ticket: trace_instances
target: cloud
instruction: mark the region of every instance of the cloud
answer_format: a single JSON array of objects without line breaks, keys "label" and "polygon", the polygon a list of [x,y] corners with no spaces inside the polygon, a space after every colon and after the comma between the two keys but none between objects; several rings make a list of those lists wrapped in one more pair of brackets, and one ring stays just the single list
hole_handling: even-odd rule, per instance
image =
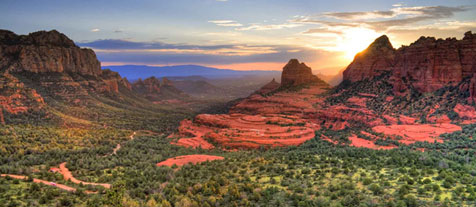
[{"label": "cloud", "polygon": [[301,61],[310,62],[329,53],[327,52],[306,47],[282,45],[248,45],[244,44],[228,45],[199,45],[177,44],[171,44],[159,42],[137,42],[113,39],[101,40],[77,44],[83,47],[89,47],[95,50],[99,60],[103,62],[121,62],[131,64],[147,64],[151,65],[170,64],[231,64],[242,63],[265,62],[284,62],[291,57],[299,57]]},{"label": "cloud", "polygon": [[212,21],[208,21],[208,22],[216,24],[217,26],[232,27],[238,27],[243,26],[243,25],[235,21],[231,20],[210,20]]},{"label": "cloud", "polygon": [[248,26],[244,27],[236,28],[236,30],[241,31],[255,30],[259,31],[270,30],[274,30],[288,28],[293,28],[297,27],[302,26],[302,24],[290,23],[285,23],[283,24],[252,24]]},{"label": "cloud", "polygon": [[116,29],[118,30],[114,30],[114,33],[122,33],[124,31],[121,29]]},{"label": "cloud", "polygon": [[93,28],[95,29],[91,29],[91,32],[99,32],[101,30],[97,28]]},{"label": "cloud", "polygon": [[305,34],[337,34],[339,35],[344,33],[341,31],[335,30],[331,30],[327,28],[313,28],[315,29],[310,29],[302,33]]},{"label": "cloud", "polygon": [[[452,17],[455,13],[468,11],[474,9],[471,7],[461,6],[457,7],[439,6],[422,6],[418,7],[399,7],[384,11],[368,11],[346,12],[326,12],[321,15],[297,17],[291,21],[295,23],[312,24],[319,24],[331,27],[364,27],[371,28],[377,31],[384,31],[391,27],[402,26],[409,25],[426,21],[434,21]],[[333,18],[335,21],[326,20],[325,18]]]},{"label": "cloud", "polygon": [[369,12],[330,12],[324,13],[324,16],[330,17],[338,19],[347,20],[366,19],[386,18],[390,18],[395,17],[395,12],[393,11],[371,11]]},{"label": "cloud", "polygon": [[161,42],[156,41],[152,42],[140,42],[118,39],[101,39],[89,42],[78,43],[79,46],[85,47],[89,47],[94,49],[109,50],[143,50],[166,49],[184,49],[182,50],[190,49],[211,50],[216,49],[231,48],[235,45],[201,45],[179,44],[172,44]]}]

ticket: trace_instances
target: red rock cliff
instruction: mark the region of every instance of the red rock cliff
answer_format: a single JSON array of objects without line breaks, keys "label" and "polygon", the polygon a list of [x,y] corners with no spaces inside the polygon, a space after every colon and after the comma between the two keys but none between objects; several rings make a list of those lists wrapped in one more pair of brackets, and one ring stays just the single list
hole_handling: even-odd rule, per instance
[{"label": "red rock cliff", "polygon": [[[471,78],[476,71],[476,34],[467,32],[462,40],[458,40],[454,38],[440,39],[436,39],[432,37],[422,37],[415,42],[408,46],[404,46],[394,51],[385,35],[379,38],[364,51],[356,55],[355,59],[347,68],[344,72],[344,79],[353,82],[371,78],[381,73],[381,71],[392,71],[392,78],[396,94],[402,93],[410,86],[412,86],[421,92],[429,92],[434,91],[446,85],[459,83],[466,78]],[[475,96],[474,92],[470,92]]]},{"label": "red rock cliff", "polygon": [[366,50],[356,55],[353,62],[351,63],[343,73],[344,80],[349,80],[353,82],[380,75],[381,72],[391,70],[394,61],[395,55],[395,50],[391,44],[387,36],[383,35],[375,40]]},{"label": "red rock cliff", "polygon": [[69,72],[84,75],[98,76],[102,73],[100,63],[97,59],[95,53],[90,49],[86,49],[76,46],[73,41],[68,38],[63,34],[56,31],[57,30],[33,32],[28,35],[17,35],[12,32],[4,30],[0,30],[0,63],[0,69],[12,72],[22,72],[24,71],[36,73],[51,72]]}]

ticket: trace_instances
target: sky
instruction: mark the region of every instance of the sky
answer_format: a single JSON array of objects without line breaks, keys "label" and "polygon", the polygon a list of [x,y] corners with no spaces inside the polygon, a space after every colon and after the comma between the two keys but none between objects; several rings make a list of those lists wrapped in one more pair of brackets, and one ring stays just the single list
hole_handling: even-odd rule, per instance
[{"label": "sky", "polygon": [[297,58],[313,68],[327,74],[333,74],[345,68],[352,60],[356,53],[363,50],[376,38],[384,34],[389,37],[394,47],[410,44],[421,36],[433,36],[438,38],[455,37],[460,39],[466,31],[472,30],[476,32],[476,0],[413,0],[403,1],[365,0],[361,1],[351,0],[292,0],[137,0],[133,1],[105,0],[0,0],[0,29],[7,29],[19,34],[27,34],[34,31],[55,29],[65,34],[82,47],[92,48],[96,53],[103,66],[133,64],[160,66],[194,64],[222,68],[245,70],[280,70],[289,59]]}]

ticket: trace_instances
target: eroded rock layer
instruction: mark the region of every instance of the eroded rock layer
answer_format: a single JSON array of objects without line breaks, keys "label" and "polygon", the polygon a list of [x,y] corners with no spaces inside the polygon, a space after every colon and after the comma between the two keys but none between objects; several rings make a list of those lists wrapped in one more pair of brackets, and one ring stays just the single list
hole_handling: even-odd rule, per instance
[{"label": "eroded rock layer", "polygon": [[[179,133],[170,137],[179,137],[173,144],[189,147],[209,149],[219,146],[229,149],[250,149],[291,146],[299,145],[315,136],[314,131],[320,129],[320,122],[311,120],[320,112],[320,104],[324,100],[315,96],[326,91],[329,86],[312,74],[311,69],[296,60],[292,60],[284,67],[282,76],[284,81],[280,84],[273,80],[255,93],[241,101],[231,108],[229,114],[221,114],[217,115],[203,114],[196,116],[194,120],[183,120],[179,129]],[[286,90],[287,87],[304,87],[297,90]],[[272,95],[267,95],[272,92]]]},{"label": "eroded rock layer", "polygon": [[0,30],[0,96],[2,108],[2,112],[10,114],[29,113],[34,113],[44,108],[46,97],[50,97],[57,100],[65,101],[71,104],[81,104],[91,98],[89,94],[106,94],[110,96],[116,96],[121,89],[131,90],[131,84],[116,72],[101,69],[100,63],[91,49],[80,48],[69,38],[55,30],[34,32],[27,35],[17,35],[11,31]]},{"label": "eroded rock layer", "polygon": [[[408,46],[404,46],[395,51],[391,45],[386,36],[380,37],[364,51],[356,55],[354,60],[347,68],[344,72],[344,79],[353,82],[372,78],[379,75],[383,71],[391,71],[395,94],[399,95],[403,93],[411,87],[416,89],[421,92],[431,92],[446,86],[459,83],[466,78],[473,78],[476,71],[476,35],[468,31],[460,41],[455,38],[439,39],[432,37],[422,37],[415,42]],[[470,87],[472,97],[474,97],[474,86],[475,81],[473,80]]]},{"label": "eroded rock layer", "polygon": [[292,59],[284,66],[281,78],[281,86],[285,87],[294,86],[298,86],[300,85],[313,83],[319,81],[318,77],[312,74],[312,72],[311,68],[307,66],[303,63],[298,63],[300,62],[296,59]]}]

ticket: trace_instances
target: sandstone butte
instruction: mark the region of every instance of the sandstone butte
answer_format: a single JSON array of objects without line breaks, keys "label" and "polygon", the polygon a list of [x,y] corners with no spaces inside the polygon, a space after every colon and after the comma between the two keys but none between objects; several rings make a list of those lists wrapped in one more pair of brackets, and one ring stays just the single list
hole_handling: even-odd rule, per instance
[{"label": "sandstone butte", "polygon": [[[283,69],[280,85],[274,79],[255,93],[241,101],[231,108],[228,114],[211,115],[202,113],[191,120],[181,121],[178,134],[171,135],[174,139],[171,143],[187,147],[211,149],[217,146],[228,149],[250,149],[299,145],[308,140],[314,138],[314,131],[324,128],[335,130],[340,130],[355,126],[366,126],[371,131],[382,134],[387,138],[396,140],[402,144],[411,144],[417,142],[444,142],[438,137],[442,134],[461,130],[460,126],[451,123],[447,115],[427,116],[427,124],[418,123],[420,117],[415,115],[406,116],[385,111],[380,114],[367,107],[367,103],[378,97],[376,94],[360,93],[348,98],[345,103],[331,104],[323,102],[327,97],[318,95],[326,92],[329,86],[313,75],[311,69],[293,58]],[[470,79],[459,90],[468,91],[473,99],[475,97],[476,79],[474,75],[476,70],[475,56],[476,42],[475,34],[467,32],[462,40],[450,39],[446,40],[424,37],[412,44],[395,50],[386,36],[379,37],[364,51],[358,54],[344,72],[344,80],[354,82],[370,79],[387,71],[391,72],[390,80],[396,96],[402,95],[408,87],[413,87],[422,92],[430,92],[447,85],[457,84],[466,79]],[[392,149],[397,146],[376,146],[375,141],[382,138],[368,133],[364,138],[353,133],[349,138],[351,146],[375,149]],[[476,112],[473,106],[458,104],[454,109],[461,119],[463,124],[476,123]],[[321,138],[334,144],[339,144],[334,138],[322,135]],[[394,100],[393,96],[382,97],[387,102]],[[439,106],[435,105],[430,112],[433,113]],[[297,90],[284,90],[293,87]]]},{"label": "sandstone butte", "polygon": [[[206,114],[201,114],[195,117],[194,121],[188,120],[182,121],[179,129],[179,133],[170,136],[179,138],[171,143],[178,145],[192,148],[200,147],[206,149],[213,149],[217,143],[224,148],[235,149],[245,149],[265,147],[266,148],[280,146],[299,145],[315,136],[314,131],[320,128],[319,123],[310,122],[307,118],[307,114],[316,111],[312,104],[321,102],[321,99],[314,96],[327,90],[328,85],[312,74],[311,69],[304,64],[293,58],[283,69],[281,80],[285,82],[280,84],[273,80],[255,93],[232,107],[229,114],[220,114],[216,115]],[[306,88],[297,91],[283,89],[296,86],[306,86]]]}]

